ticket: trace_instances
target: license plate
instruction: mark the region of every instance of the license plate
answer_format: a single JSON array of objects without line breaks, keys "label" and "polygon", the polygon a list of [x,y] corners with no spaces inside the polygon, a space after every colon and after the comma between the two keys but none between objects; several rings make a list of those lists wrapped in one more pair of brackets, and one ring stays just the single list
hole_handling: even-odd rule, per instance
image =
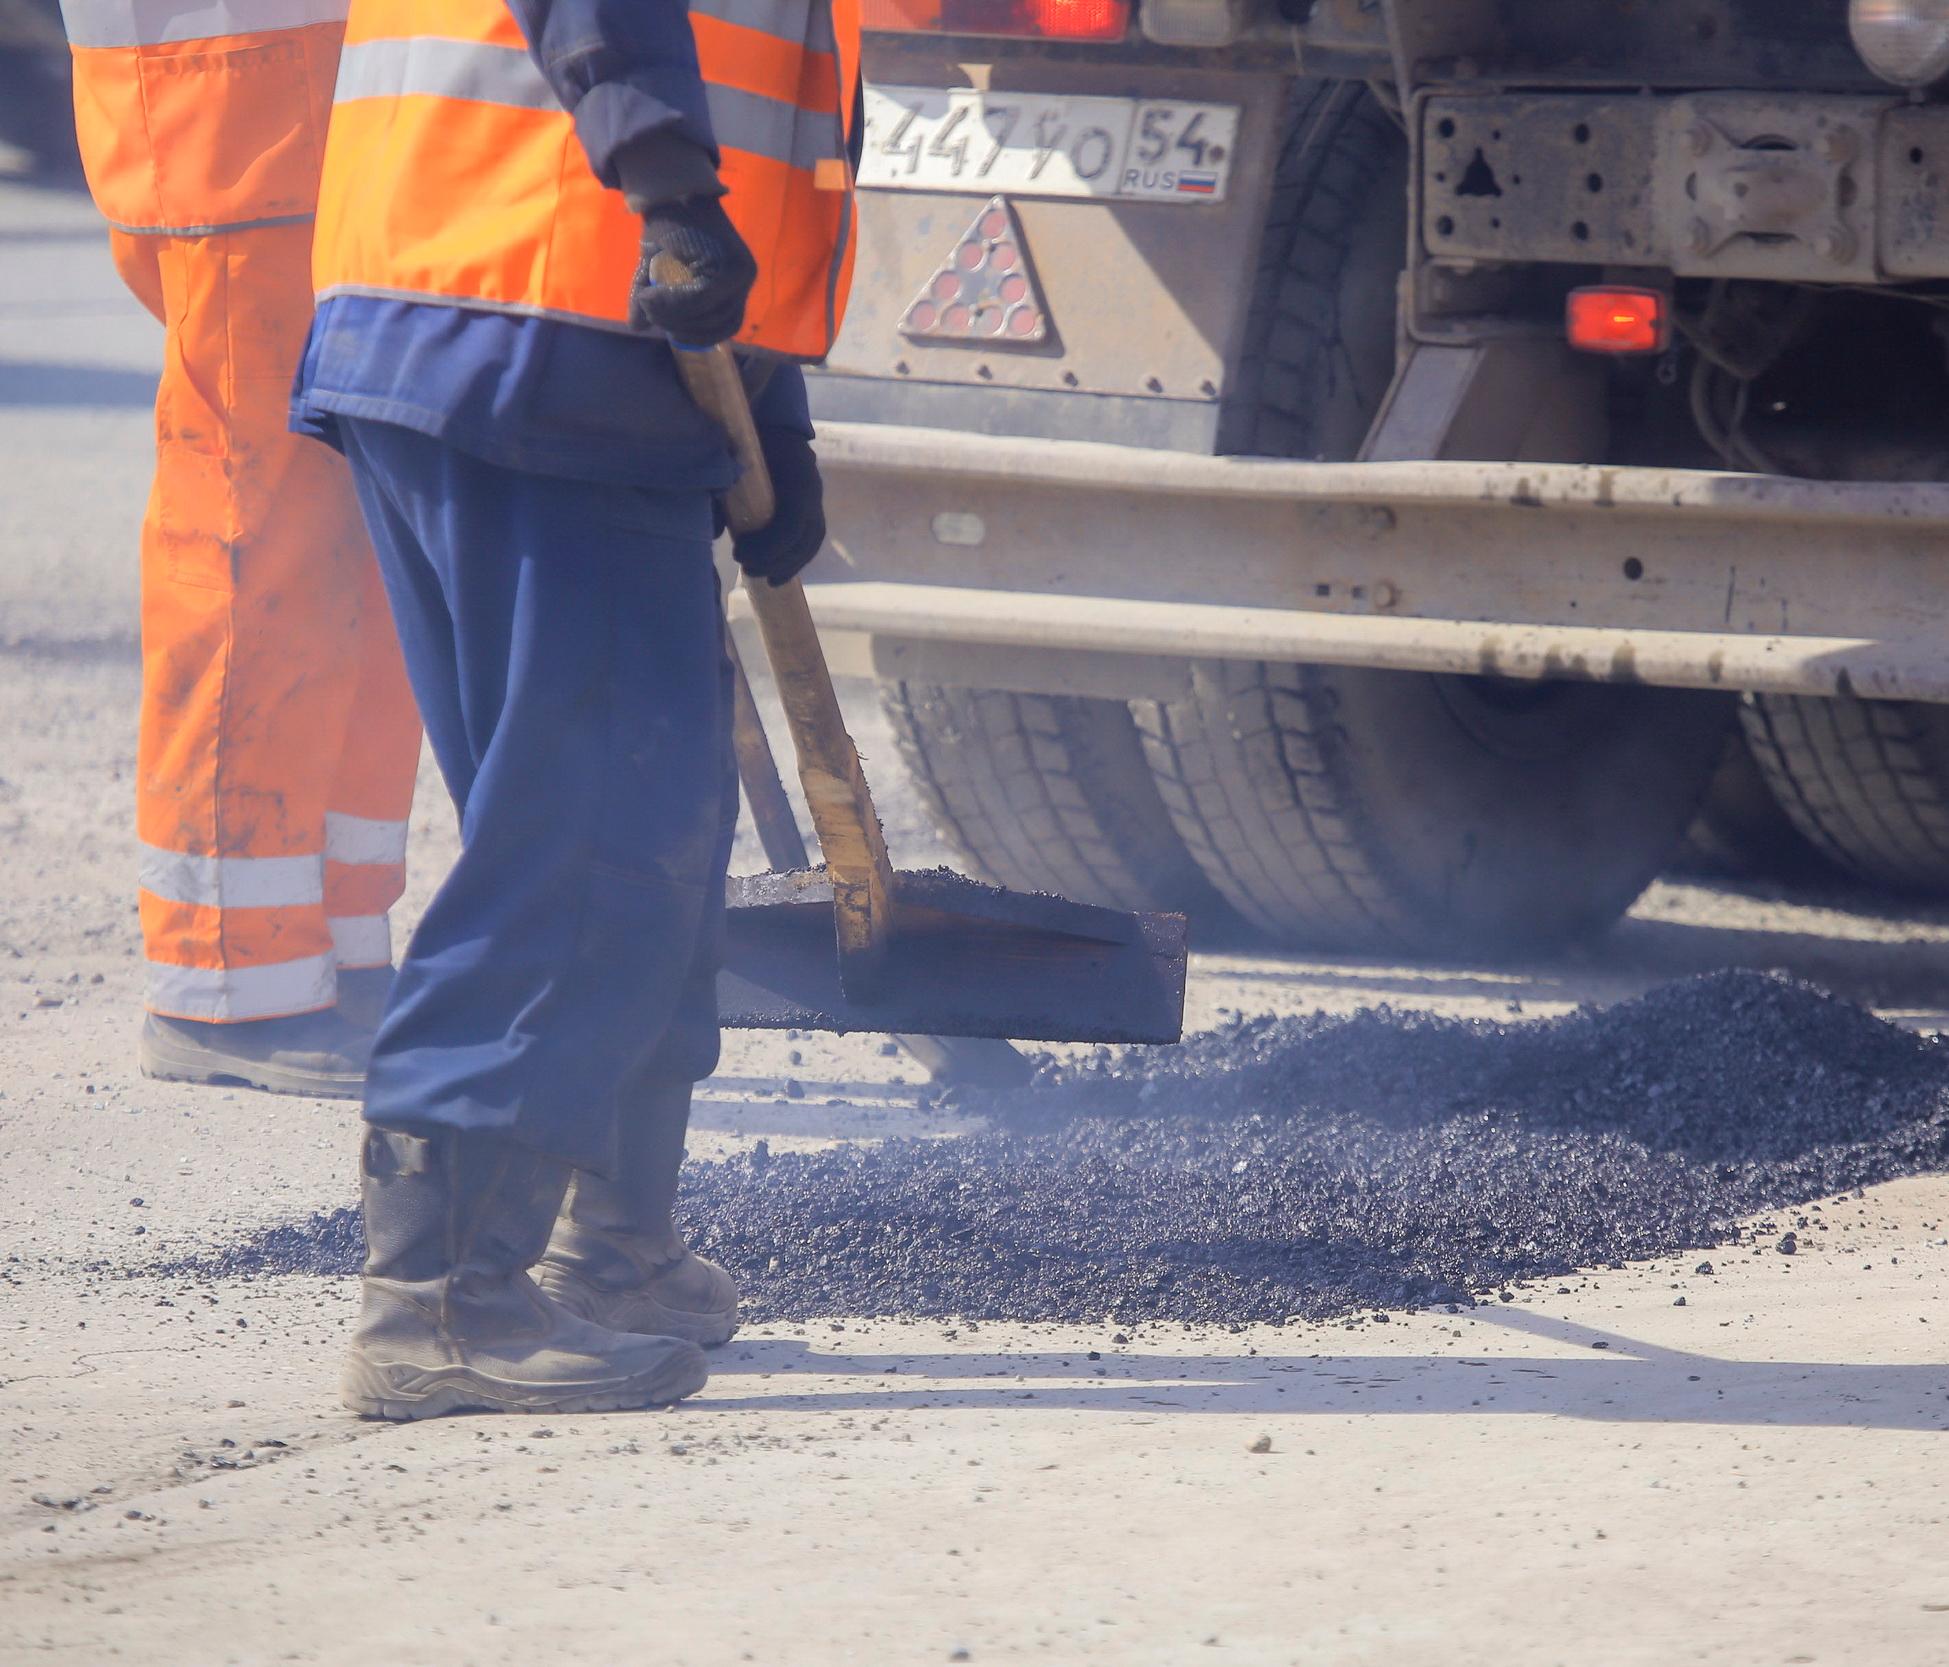
[{"label": "license plate", "polygon": [[1239,121],[1238,106],[1187,102],[870,85],[865,90],[866,134],[859,183],[870,188],[1074,198],[1113,198],[1192,203],[1224,200]]}]

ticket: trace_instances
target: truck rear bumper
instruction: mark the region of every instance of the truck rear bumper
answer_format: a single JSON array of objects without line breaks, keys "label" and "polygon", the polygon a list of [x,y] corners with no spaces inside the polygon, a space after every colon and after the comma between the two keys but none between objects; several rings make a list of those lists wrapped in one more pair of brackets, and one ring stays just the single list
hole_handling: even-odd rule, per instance
[{"label": "truck rear bumper", "polygon": [[1027,441],[866,424],[828,424],[821,433],[833,544],[810,573],[812,605],[841,669],[949,683],[1155,699],[1178,691],[1188,659],[1273,659],[1439,672],[1949,701],[1949,485],[1832,483],[1659,469],[1456,462],[1312,463],[1209,457],[1079,442]]}]

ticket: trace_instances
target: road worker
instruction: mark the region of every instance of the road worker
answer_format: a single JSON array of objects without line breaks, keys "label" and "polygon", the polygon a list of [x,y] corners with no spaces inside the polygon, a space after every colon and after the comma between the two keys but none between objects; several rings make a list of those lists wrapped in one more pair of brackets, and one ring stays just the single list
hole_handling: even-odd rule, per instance
[{"label": "road worker", "polygon": [[[340,447],[351,463],[429,735],[460,816],[464,849],[405,952],[369,1066],[362,1176],[369,1258],[343,1395],[361,1414],[406,1419],[459,1409],[567,1411],[667,1403],[703,1386],[705,1346],[735,1329],[737,1295],[726,1273],[689,1252],[670,1218],[692,1089],[718,1059],[714,971],[736,797],[723,610],[712,554],[715,498],[736,475],[724,436],[681,391],[671,344],[742,343],[780,513],[733,549],[748,578],[782,583],[816,553],[825,531],[799,362],[830,347],[850,277],[850,145],[858,44],[847,0],[352,0],[324,168],[315,256],[319,308],[293,395],[293,424]],[[689,281],[657,288],[647,273],[661,250],[681,258]]]},{"label": "road worker", "polygon": [[150,1076],[355,1098],[391,967],[388,909],[399,896],[420,732],[381,586],[343,461],[287,432],[287,395],[312,310],[309,252],[325,126],[345,0],[215,0],[187,7],[147,0],[65,0],[82,159],[123,279],[167,330],[157,407],[157,466],[141,540],[143,682],[137,773],[140,915],[148,972],[140,1064]]}]

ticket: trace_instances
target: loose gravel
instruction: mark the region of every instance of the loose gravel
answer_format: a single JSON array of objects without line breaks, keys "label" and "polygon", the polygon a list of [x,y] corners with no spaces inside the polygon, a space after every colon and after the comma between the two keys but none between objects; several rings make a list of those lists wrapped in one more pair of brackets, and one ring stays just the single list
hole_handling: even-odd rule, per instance
[{"label": "loose gravel", "polygon": [[[695,1246],[734,1271],[755,1321],[866,1314],[1044,1321],[1153,1320],[1236,1323],[1465,1302],[1513,1282],[1734,1241],[1739,1219],[1949,1164],[1949,1050],[1795,981],[1729,971],[1674,984],[1610,1009],[1509,1024],[1390,1012],[1238,1021],[1171,1048],[1099,1053],[1077,1064],[1045,1061],[1031,1089],[968,1103],[989,1118],[981,1134],[775,1154],[765,1148],[688,1170],[683,1206]],[[354,1272],[360,1253],[356,1213],[346,1210],[265,1232],[192,1266],[203,1273]]]}]

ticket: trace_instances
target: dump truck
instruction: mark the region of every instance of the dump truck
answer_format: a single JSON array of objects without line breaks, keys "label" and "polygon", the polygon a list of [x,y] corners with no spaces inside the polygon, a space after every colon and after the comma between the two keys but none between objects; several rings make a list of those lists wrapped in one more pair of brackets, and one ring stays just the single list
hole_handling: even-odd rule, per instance
[{"label": "dump truck", "polygon": [[977,872],[1011,887],[1237,922],[1284,943],[1359,954],[1529,952],[1599,931],[1628,909],[1698,818],[1757,861],[1785,838],[1878,885],[1929,894],[1949,884],[1949,119],[1949,7],[1938,0],[868,0],[856,281],[842,338],[814,383],[833,537],[807,588],[837,667],[876,678],[904,760],[939,826]]}]

